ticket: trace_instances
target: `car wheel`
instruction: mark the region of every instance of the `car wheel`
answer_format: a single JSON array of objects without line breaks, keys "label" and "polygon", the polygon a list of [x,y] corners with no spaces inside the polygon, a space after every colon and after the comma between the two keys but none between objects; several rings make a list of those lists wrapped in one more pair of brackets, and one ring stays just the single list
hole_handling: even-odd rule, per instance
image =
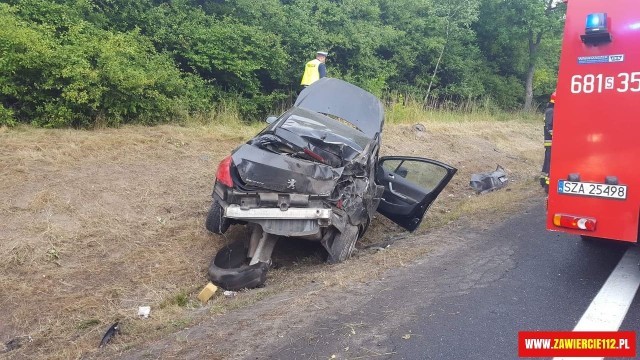
[{"label": "car wheel", "polygon": [[213,233],[218,234],[222,234],[226,232],[229,227],[230,223],[228,219],[223,216],[224,212],[221,205],[215,200],[214,200],[208,213],[205,224],[207,230]]},{"label": "car wheel", "polygon": [[358,230],[358,240],[360,240],[367,230],[371,223],[371,218],[367,216],[367,220],[363,223],[359,225]]},{"label": "car wheel", "polygon": [[329,254],[327,261],[328,263],[333,264],[342,262],[349,258],[355,249],[355,245],[358,239],[359,231],[358,227],[353,225],[347,224],[342,233],[334,231],[333,236],[325,242],[324,240],[323,243]]}]

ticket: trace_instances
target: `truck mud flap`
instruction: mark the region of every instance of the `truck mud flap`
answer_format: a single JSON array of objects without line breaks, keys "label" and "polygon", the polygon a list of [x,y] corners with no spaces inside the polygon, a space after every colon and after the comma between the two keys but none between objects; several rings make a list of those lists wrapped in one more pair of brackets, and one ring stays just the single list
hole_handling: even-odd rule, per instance
[{"label": "truck mud flap", "polygon": [[247,252],[243,241],[237,241],[222,248],[216,255],[209,266],[208,273],[210,280],[215,284],[227,290],[237,291],[238,290],[260,287],[266,282],[266,275],[269,269],[269,264],[262,262],[252,265],[245,265]]}]

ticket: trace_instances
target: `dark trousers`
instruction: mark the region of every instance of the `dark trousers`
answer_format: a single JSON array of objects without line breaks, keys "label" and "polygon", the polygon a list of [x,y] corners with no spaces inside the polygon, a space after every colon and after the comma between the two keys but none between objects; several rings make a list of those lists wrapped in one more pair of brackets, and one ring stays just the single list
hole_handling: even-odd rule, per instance
[{"label": "dark trousers", "polygon": [[551,146],[546,146],[545,149],[545,154],[543,163],[542,168],[542,172],[548,175],[549,174],[550,166],[551,150]]}]

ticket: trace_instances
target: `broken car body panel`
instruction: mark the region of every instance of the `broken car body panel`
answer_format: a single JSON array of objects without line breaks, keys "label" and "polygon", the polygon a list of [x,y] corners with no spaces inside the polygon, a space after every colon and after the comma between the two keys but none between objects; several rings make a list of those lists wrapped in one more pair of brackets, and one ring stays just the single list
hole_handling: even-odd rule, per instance
[{"label": "broken car body panel", "polygon": [[363,90],[356,86],[337,79],[327,78],[323,78],[313,84],[302,91],[293,106],[320,113],[333,115],[348,121],[365,134],[371,138],[382,131],[384,116],[384,109],[382,103],[373,95]]},{"label": "broken car body panel", "polygon": [[330,195],[342,173],[343,168],[333,168],[327,165],[302,160],[291,157],[284,156],[249,145],[243,145],[233,154],[232,158],[241,181],[239,185],[243,188],[250,191],[258,188],[278,192],[298,192],[317,195]]},{"label": "broken car body panel", "polygon": [[[407,230],[413,231],[418,227],[426,211],[455,173],[454,168],[433,160],[411,157],[389,157],[378,160],[384,115],[382,104],[375,96],[355,86],[336,79],[321,79],[303,91],[293,107],[272,122],[254,138],[236,149],[231,156],[231,161],[220,165],[228,168],[218,169],[218,174],[228,175],[224,182],[216,181],[213,194],[214,202],[206,225],[209,230],[218,234],[226,231],[229,223],[249,224],[253,232],[247,246],[249,258],[269,259],[275,236],[303,237],[309,240],[320,241],[329,254],[329,262],[340,262],[349,257],[357,240],[366,230],[377,210]],[[227,279],[231,269],[211,263],[210,274],[212,280],[220,279],[221,267]],[[255,285],[256,279],[248,279],[246,284]],[[243,277],[247,279],[247,271],[242,271]],[[258,249],[256,254],[250,249]]]}]

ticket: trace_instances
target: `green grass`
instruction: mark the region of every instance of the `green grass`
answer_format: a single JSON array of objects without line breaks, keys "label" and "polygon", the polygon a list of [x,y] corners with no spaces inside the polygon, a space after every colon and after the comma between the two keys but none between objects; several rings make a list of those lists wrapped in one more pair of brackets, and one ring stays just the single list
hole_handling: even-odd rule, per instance
[{"label": "green grass", "polygon": [[[540,112],[508,111],[498,108],[490,99],[480,100],[468,100],[461,103],[450,101],[433,101],[425,106],[422,102],[415,99],[411,99],[401,102],[393,102],[385,104],[386,124],[413,124],[423,122],[474,122],[479,121],[498,122],[509,121],[532,122],[539,121],[542,115]],[[248,131],[258,131],[267,125],[263,119],[251,119],[243,118],[235,101],[221,101],[214,109],[207,113],[201,113],[187,116],[180,123],[185,126],[200,126],[220,128],[230,133]],[[279,115],[288,109],[292,101],[278,105],[271,115]]]},{"label": "green grass", "polygon": [[393,124],[413,124],[423,122],[457,122],[492,121],[496,122],[509,121],[534,122],[540,120],[541,114],[537,112],[533,112],[515,111],[511,112],[499,109],[491,105],[491,102],[471,101],[460,104],[432,103],[425,107],[421,102],[411,101],[406,101],[403,103],[395,103],[386,105],[386,122]]},{"label": "green grass", "polygon": [[171,306],[186,307],[189,303],[189,294],[185,291],[180,291],[180,292],[171,296],[167,298],[160,304],[160,308],[162,309]]}]

